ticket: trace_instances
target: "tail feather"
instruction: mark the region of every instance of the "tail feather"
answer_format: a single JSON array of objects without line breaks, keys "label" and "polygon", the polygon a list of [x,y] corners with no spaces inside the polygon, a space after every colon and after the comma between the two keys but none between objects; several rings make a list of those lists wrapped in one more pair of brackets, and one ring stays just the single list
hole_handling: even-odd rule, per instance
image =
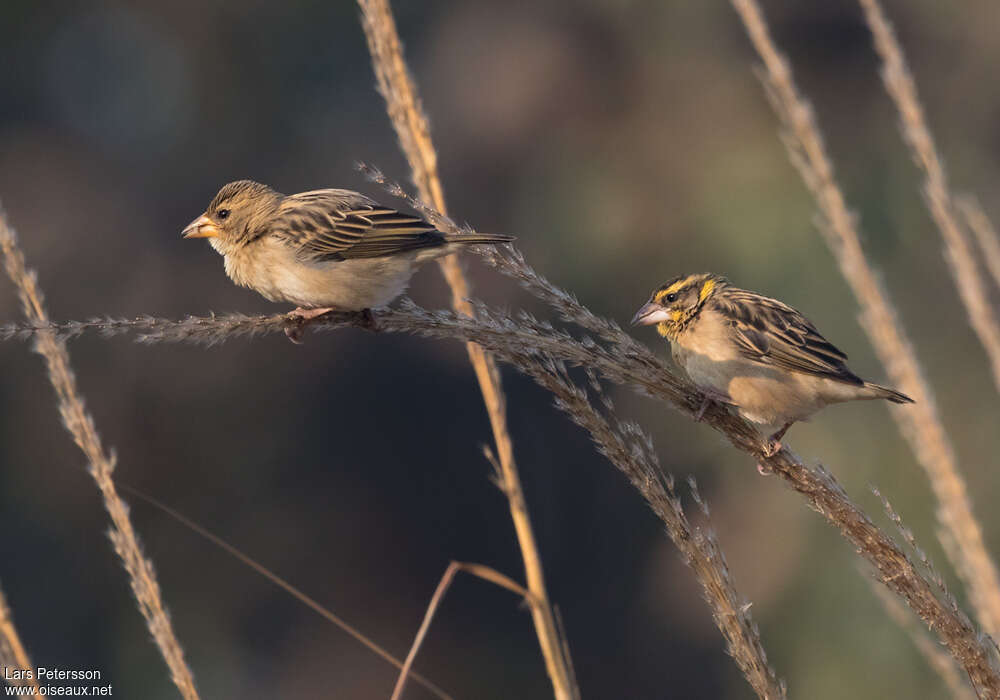
[{"label": "tail feather", "polygon": [[472,245],[486,245],[484,244],[498,245],[510,243],[514,241],[515,237],[496,234],[445,234],[445,239],[447,243],[452,243]]},{"label": "tail feather", "polygon": [[865,382],[864,386],[873,392],[873,398],[882,398],[898,404],[914,403],[913,399],[902,393],[886,387],[869,382]]}]

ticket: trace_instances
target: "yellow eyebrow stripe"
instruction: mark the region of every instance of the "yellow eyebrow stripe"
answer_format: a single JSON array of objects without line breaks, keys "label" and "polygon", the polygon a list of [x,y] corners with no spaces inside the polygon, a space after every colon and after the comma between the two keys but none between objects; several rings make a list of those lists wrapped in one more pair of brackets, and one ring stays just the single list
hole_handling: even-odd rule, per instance
[{"label": "yellow eyebrow stripe", "polygon": [[686,285],[687,279],[683,279],[671,285],[667,288],[657,293],[654,299],[659,304],[665,296],[673,292],[677,292]]},{"label": "yellow eyebrow stripe", "polygon": [[711,293],[714,289],[716,285],[715,281],[709,278],[703,285],[700,291],[699,296],[699,302],[704,301]]}]

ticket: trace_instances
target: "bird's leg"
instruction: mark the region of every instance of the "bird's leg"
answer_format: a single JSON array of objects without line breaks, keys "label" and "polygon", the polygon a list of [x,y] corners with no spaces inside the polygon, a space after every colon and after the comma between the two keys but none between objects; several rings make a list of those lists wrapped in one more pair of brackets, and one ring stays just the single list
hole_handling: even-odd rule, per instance
[{"label": "bird's leg", "polygon": [[767,452],[765,453],[767,457],[774,456],[783,447],[780,441],[783,436],[793,423],[790,421],[768,438]]},{"label": "bird's leg", "polygon": [[711,399],[707,394],[704,395],[699,409],[695,416],[695,422],[701,422],[703,418],[705,412],[708,407],[711,403]]},{"label": "bird's leg", "polygon": [[722,404],[732,404],[731,398],[726,393],[710,388],[699,387],[703,395],[701,404],[695,416],[695,422],[701,422],[707,409],[712,402],[716,402]]},{"label": "bird's leg", "polygon": [[[780,441],[784,434],[791,426],[793,422],[789,422],[769,437],[765,447],[764,456],[769,458],[778,453],[784,447]],[[759,473],[764,476],[771,474],[773,470],[758,462],[757,467]]]},{"label": "bird's leg", "polygon": [[305,309],[301,307],[298,307],[289,313],[290,317],[298,318],[305,321],[309,321],[335,310],[333,307],[324,307]]},{"label": "bird's leg", "polygon": [[336,309],[329,307],[325,307],[306,309],[298,307],[294,310],[288,313],[289,322],[285,326],[284,331],[287,337],[295,344],[303,344],[302,335],[305,328],[315,319]]}]

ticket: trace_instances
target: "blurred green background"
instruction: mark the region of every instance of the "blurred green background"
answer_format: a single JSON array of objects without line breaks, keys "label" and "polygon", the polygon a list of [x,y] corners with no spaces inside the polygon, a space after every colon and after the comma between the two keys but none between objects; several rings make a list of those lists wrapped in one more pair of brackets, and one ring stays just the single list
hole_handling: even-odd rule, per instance
[{"label": "blurred green background", "polygon": [[[785,156],[740,23],[727,2],[595,0],[511,3],[470,0],[397,4],[397,20],[432,124],[451,212],[482,231],[511,233],[534,267],[598,312],[625,322],[657,283],[683,272],[715,270],[742,286],[781,297],[810,316],[866,379],[886,379],[856,321],[856,305],[813,224],[814,205]],[[58,2],[7,0],[0,8],[0,198],[45,289],[54,318],[282,311],[229,281],[210,247],[178,236],[224,182],[250,176],[287,192],[337,185],[388,198],[352,169],[362,159],[404,182],[408,173],[374,84],[356,7],[352,2]],[[519,579],[523,574],[505,502],[479,449],[491,433],[461,345],[347,331],[309,336],[303,348],[274,336],[207,349],[85,337],[70,344],[75,370],[103,438],[119,455],[118,477],[171,504],[272,568],[402,656],[450,559],[483,562]],[[585,698],[748,698],[753,695],[728,656],[690,572],[639,497],[532,383],[505,368],[513,438],[553,600],[559,605]],[[875,59],[859,8],[849,1],[800,3],[764,2],[773,31],[815,107],[872,262],[881,270],[936,391],[992,550],[999,548],[997,398],[982,353],[959,305]],[[775,478],[766,478],[714,433],[650,401],[615,390],[619,410],[652,432],[666,470],[698,478],[738,587],[750,600],[772,663],[797,698],[943,698],[945,690],[870,591],[852,548]],[[6,343],[0,351],[0,579],[36,665],[101,669],[120,698],[176,697],[105,535],[106,516],[78,451],[63,430],[40,361],[24,344]],[[133,514],[204,698],[388,697],[395,670],[250,571],[151,507],[135,502]],[[977,192],[994,221],[1000,220],[1000,81],[996,6],[989,0],[952,4],[887,1],[956,189]],[[507,591],[461,577],[442,606],[416,667],[459,698],[551,697],[529,615]],[[811,463],[822,461],[869,512],[886,524],[868,484],[878,484],[943,570],[927,482],[881,403],[836,406],[790,432],[788,443]],[[477,295],[513,308],[530,302],[510,282],[470,260]],[[433,265],[415,278],[411,294],[423,306],[447,306],[447,290]],[[12,284],[0,281],[0,321],[20,318]],[[653,330],[637,329],[639,338],[666,352]],[[412,683],[406,697],[427,697]]]}]

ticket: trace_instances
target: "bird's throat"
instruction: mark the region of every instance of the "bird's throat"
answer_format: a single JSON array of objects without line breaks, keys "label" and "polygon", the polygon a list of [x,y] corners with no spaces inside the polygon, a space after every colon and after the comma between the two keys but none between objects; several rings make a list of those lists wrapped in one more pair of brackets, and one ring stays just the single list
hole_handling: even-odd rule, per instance
[{"label": "bird's throat", "polygon": [[656,328],[658,333],[669,340],[672,341],[676,339],[680,331],[680,324],[674,321],[665,321],[657,324]]},{"label": "bird's throat", "polygon": [[700,304],[696,308],[684,311],[678,310],[672,310],[670,313],[671,319],[658,323],[656,327],[659,334],[671,341],[675,341],[694,319],[700,308]]}]

